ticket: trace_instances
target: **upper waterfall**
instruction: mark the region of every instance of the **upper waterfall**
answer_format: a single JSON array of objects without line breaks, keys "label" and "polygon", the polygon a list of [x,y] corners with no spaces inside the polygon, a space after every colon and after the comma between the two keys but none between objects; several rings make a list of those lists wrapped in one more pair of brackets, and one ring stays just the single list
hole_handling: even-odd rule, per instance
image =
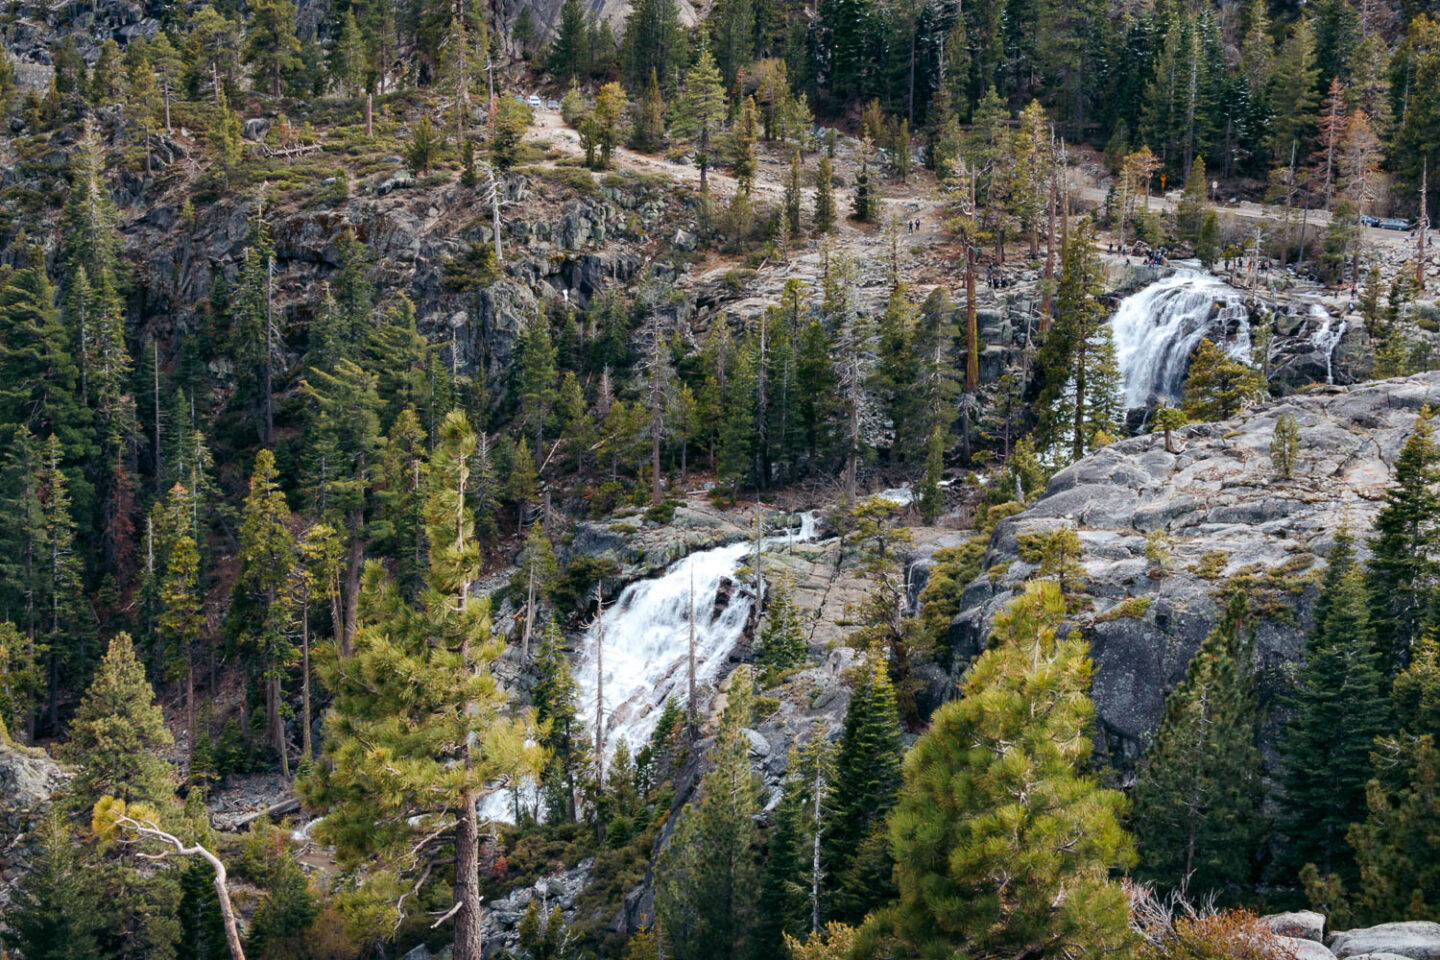
[{"label": "upper waterfall", "polygon": [[1147,407],[1153,398],[1174,402],[1180,397],[1191,353],[1206,336],[1236,358],[1249,363],[1251,348],[1249,313],[1241,293],[1211,275],[1192,270],[1180,270],[1175,275],[1153,283],[1122,301],[1111,320],[1117,360],[1123,380],[1126,408]]}]

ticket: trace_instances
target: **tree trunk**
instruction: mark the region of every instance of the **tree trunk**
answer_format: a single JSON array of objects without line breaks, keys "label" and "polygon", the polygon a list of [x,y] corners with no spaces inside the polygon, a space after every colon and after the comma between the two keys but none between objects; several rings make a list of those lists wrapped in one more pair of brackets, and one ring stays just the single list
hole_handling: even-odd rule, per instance
[{"label": "tree trunk", "polygon": [[966,264],[965,284],[966,288],[966,343],[967,353],[965,383],[966,393],[974,394],[978,391],[979,383],[978,355],[979,351],[978,334],[978,321],[976,305],[975,260],[975,252],[967,237],[965,250]]},{"label": "tree trunk", "polygon": [[454,899],[460,906],[455,918],[453,960],[482,960],[482,913],[479,877],[479,847],[480,843],[477,802],[474,791],[466,789],[463,793],[463,803],[456,835]]},{"label": "tree trunk", "polygon": [[359,532],[359,523],[352,513],[351,528],[354,532],[350,544],[346,575],[346,584],[343,635],[340,650],[342,657],[348,657],[351,652],[353,639],[358,625],[358,605],[360,590],[360,581],[364,558],[364,544]]},{"label": "tree trunk", "polygon": [[312,757],[311,716],[311,688],[308,601],[302,605],[302,749],[302,760],[307,761]]}]

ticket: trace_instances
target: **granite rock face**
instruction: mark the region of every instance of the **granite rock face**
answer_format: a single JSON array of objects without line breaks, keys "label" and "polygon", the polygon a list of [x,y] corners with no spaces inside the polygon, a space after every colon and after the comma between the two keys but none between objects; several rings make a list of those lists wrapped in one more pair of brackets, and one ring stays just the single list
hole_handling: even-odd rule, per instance
[{"label": "granite rock face", "polygon": [[[1228,422],[1190,425],[1174,433],[1174,454],[1166,451],[1161,435],[1141,436],[1113,443],[1054,475],[1043,496],[1025,511],[996,525],[980,576],[965,589],[962,611],[952,622],[950,637],[959,670],[983,650],[993,619],[1036,570],[1019,556],[1019,537],[1069,526],[1081,540],[1090,608],[1076,619],[1091,638],[1099,732],[1097,746],[1119,761],[1133,760],[1159,721],[1165,696],[1182,678],[1191,655],[1219,617],[1222,603],[1216,596],[1227,580],[1241,575],[1260,615],[1254,622],[1262,698],[1271,698],[1284,687],[1284,668],[1301,656],[1316,580],[1341,528],[1354,530],[1361,551],[1390,479],[1391,466],[1423,406],[1440,400],[1440,372],[1352,387],[1325,387],[1251,408]],[[1293,479],[1279,477],[1269,454],[1277,420],[1293,414],[1301,429],[1299,460]],[[1166,571],[1146,557],[1146,538],[1158,531],[1170,555]]]}]

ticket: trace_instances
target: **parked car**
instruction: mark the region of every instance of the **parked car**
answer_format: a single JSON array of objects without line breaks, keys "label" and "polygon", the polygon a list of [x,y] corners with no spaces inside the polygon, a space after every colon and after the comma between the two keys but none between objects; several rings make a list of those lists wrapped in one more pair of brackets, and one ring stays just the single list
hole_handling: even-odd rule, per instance
[{"label": "parked car", "polygon": [[1379,221],[1377,226],[1382,229],[1398,231],[1408,231],[1412,229],[1410,221],[1398,218],[1387,218]]},{"label": "parked car", "polygon": [[527,105],[534,109],[540,109],[542,105],[542,100],[536,95],[530,95],[527,99]]},{"label": "parked car", "polygon": [[560,103],[553,99],[546,101],[546,109],[553,111],[559,111],[560,107]]}]

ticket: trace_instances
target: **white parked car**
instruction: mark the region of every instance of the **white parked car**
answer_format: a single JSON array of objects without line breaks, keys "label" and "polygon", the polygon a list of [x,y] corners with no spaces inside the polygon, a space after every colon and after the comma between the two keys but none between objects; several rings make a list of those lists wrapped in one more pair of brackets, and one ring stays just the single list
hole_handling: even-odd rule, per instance
[{"label": "white parked car", "polygon": [[533,109],[540,109],[542,105],[541,99],[536,95],[530,95],[527,99],[527,104]]}]

